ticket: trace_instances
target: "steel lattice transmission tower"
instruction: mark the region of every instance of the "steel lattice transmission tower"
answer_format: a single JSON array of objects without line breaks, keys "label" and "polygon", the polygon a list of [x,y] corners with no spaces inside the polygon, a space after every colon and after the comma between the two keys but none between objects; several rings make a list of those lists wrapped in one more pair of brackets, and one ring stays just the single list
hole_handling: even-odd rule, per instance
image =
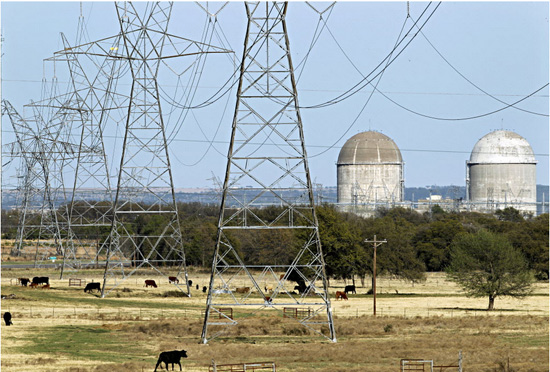
[{"label": "steel lattice transmission tower", "polygon": [[[274,2],[245,2],[248,22],[225,178],[218,227],[218,231],[202,334],[202,342],[206,343],[238,323],[229,308],[265,310],[277,310],[284,316],[290,316],[309,329],[331,340],[336,341],[317,219],[315,214],[312,184],[309,171],[302,124],[285,20],[288,3]],[[234,238],[261,233],[276,235],[282,229],[289,229],[302,238],[303,245],[295,251],[294,261],[274,266],[274,261],[266,264],[246,261],[233,244]],[[245,285],[253,290],[249,293],[237,293],[236,288]],[[263,283],[274,283],[273,291],[268,291]],[[295,283],[300,287],[298,296],[293,291]]]},{"label": "steel lattice transmission tower", "polygon": [[[21,163],[18,172],[19,181],[18,190],[20,205],[20,214],[15,244],[12,254],[20,255],[28,240],[32,239],[35,246],[35,267],[37,267],[49,257],[57,255],[62,256],[65,252],[62,236],[62,222],[56,206],[56,189],[52,186],[59,170],[52,161],[52,157],[58,147],[56,143],[56,138],[52,138],[52,129],[51,122],[45,123],[39,113],[35,111],[35,117],[30,121],[23,118],[7,100],[2,100],[2,115],[8,115],[17,140],[12,144],[12,157],[21,157]],[[35,120],[35,128],[30,124]]]},{"label": "steel lattice transmission tower", "polygon": [[[113,80],[120,75],[121,63],[120,59],[101,55],[101,51],[93,42],[73,47],[69,43],[66,37],[62,34],[64,50],[54,53],[54,61],[67,61],[71,83],[71,95],[76,117],[72,129],[75,143],[79,143],[76,162],[73,174],[72,189],[66,209],[67,231],[67,253],[64,257],[63,266],[78,268],[83,263],[98,264],[100,257],[106,255],[106,240],[101,237],[103,230],[111,228],[113,217],[113,199],[103,135],[107,123],[113,121],[112,112],[127,104],[126,99],[114,91]],[[120,46],[121,39],[120,35],[105,42],[113,52]],[[77,41],[82,41],[84,33],[84,18],[80,16]],[[96,242],[90,241],[89,232],[93,228],[96,234]]]},{"label": "steel lattice transmission tower", "polygon": [[[114,203],[114,213],[102,292],[102,297],[119,284],[119,278],[126,278],[142,267],[150,267],[160,275],[169,276],[164,270],[177,270],[177,276],[183,275],[187,295],[190,295],[180,225],[174,191],[174,186],[167,143],[166,130],[161,108],[157,75],[162,60],[182,56],[204,53],[228,52],[222,49],[171,35],[167,31],[173,4],[169,2],[145,3],[131,3],[115,2],[124,47],[119,56],[129,64],[132,78],[125,134]],[[145,227],[149,222],[159,227],[147,232]],[[133,264],[130,270],[124,267],[129,263]]]}]

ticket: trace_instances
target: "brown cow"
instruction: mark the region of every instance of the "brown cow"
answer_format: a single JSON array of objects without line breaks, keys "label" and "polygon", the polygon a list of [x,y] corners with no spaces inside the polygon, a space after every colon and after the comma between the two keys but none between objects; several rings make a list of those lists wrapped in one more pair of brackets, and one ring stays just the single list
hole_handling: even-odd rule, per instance
[{"label": "brown cow", "polygon": [[40,288],[45,289],[50,289],[50,285],[48,284],[44,285]]},{"label": "brown cow", "polygon": [[238,287],[240,288],[236,288],[235,292],[237,293],[241,293],[245,294],[250,292],[250,287]]},{"label": "brown cow", "polygon": [[36,283],[32,283],[28,286],[32,288],[37,288],[38,286],[38,284]]},{"label": "brown cow", "polygon": [[177,277],[173,276],[170,276],[168,277],[169,281],[170,284],[175,283],[179,284],[179,281]]},{"label": "brown cow", "polygon": [[156,288],[157,288],[157,285],[155,281],[153,280],[145,280],[145,287],[149,287],[150,286]]},{"label": "brown cow", "polygon": [[347,294],[345,292],[337,291],[336,294],[336,300],[340,299],[347,300],[348,300]]}]

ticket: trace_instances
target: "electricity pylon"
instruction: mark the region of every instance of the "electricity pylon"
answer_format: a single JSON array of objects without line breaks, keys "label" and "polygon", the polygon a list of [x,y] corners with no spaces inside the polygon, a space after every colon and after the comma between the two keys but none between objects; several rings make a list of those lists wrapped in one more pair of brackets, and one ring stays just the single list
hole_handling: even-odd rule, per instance
[{"label": "electricity pylon", "polygon": [[[56,173],[52,166],[51,160],[52,144],[51,137],[45,138],[51,128],[47,125],[39,130],[40,126],[33,128],[30,122],[24,119],[7,100],[2,100],[2,115],[8,115],[17,140],[12,145],[12,156],[21,157],[21,164],[18,172],[19,180],[18,191],[20,203],[20,214],[15,244],[12,254],[17,255],[21,254],[27,240],[32,239],[35,245],[35,267],[37,267],[50,256],[58,255],[62,256],[64,251],[61,228],[59,222],[59,215],[56,210],[55,197],[52,187],[52,173]],[[34,113],[39,125],[43,124]]]},{"label": "electricity pylon", "polygon": [[[245,2],[248,24],[244,46],[238,90],[218,225],[217,241],[215,249],[201,341],[206,343],[240,322],[232,315],[232,308],[263,310],[273,309],[332,341],[336,341],[318,225],[314,207],[313,189],[310,176],[285,19],[288,3],[274,2]],[[248,262],[233,245],[232,237],[259,233],[274,234],[282,229],[291,229],[304,239],[292,262],[282,265]],[[266,205],[275,205],[270,214],[264,213]],[[274,283],[273,291],[268,291],[264,283]],[[243,290],[243,285],[252,291]],[[298,289],[299,295],[292,289]]]},{"label": "electricity pylon", "polygon": [[[225,50],[172,35],[167,32],[173,3],[169,2],[137,3],[115,2],[116,9],[121,29],[123,48],[114,51],[112,47],[105,50],[109,56],[124,60],[130,67],[132,79],[128,107],[124,140],[114,203],[114,211],[102,291],[102,298],[121,283],[120,279],[126,278],[142,267],[150,267],[159,274],[168,277],[166,270],[177,270],[177,276],[183,275],[187,295],[190,295],[181,231],[174,191],[174,186],[167,143],[165,122],[162,114],[157,76],[161,62],[165,59],[202,53],[225,53]],[[181,292],[185,290],[177,285]]]},{"label": "electricity pylon", "polygon": [[[77,114],[72,127],[75,142],[79,144],[76,162],[73,173],[72,188],[66,210],[67,227],[66,232],[67,246],[62,268],[78,269],[84,263],[98,265],[100,257],[105,257],[107,240],[103,235],[105,231],[111,228],[113,217],[113,199],[103,135],[107,122],[112,121],[112,112],[126,104],[124,98],[114,92],[113,81],[120,76],[121,60],[114,58],[92,56],[92,50],[88,49],[82,54],[82,46],[72,47],[66,37],[61,34],[64,50],[54,53],[53,61],[67,61],[71,82],[70,95],[72,96],[73,108]],[[80,15],[77,36],[77,43],[82,41],[85,35],[84,18]],[[110,50],[117,50],[121,42],[121,36],[112,39]],[[95,244],[94,237],[89,235],[93,228],[95,235]]]}]

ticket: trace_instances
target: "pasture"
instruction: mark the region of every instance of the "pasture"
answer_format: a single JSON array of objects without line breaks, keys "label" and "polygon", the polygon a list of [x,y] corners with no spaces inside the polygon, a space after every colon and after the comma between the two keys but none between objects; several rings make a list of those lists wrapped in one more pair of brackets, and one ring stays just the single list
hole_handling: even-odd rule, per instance
[{"label": "pasture", "polygon": [[[1,367],[4,372],[51,371],[75,372],[130,371],[153,371],[160,351],[186,349],[189,358],[182,360],[183,371],[206,371],[213,358],[219,364],[261,361],[275,361],[278,371],[319,371],[323,372],[398,371],[401,358],[433,359],[437,365],[456,365],[460,349],[463,354],[464,371],[505,371],[509,362],[509,371],[549,371],[549,339],[548,325],[549,309],[548,283],[537,283],[531,296],[522,300],[497,298],[494,312],[486,312],[487,298],[467,299],[454,284],[447,281],[443,273],[430,273],[426,282],[416,284],[384,277],[378,277],[377,317],[372,316],[372,295],[366,295],[367,289],[357,282],[357,294],[348,294],[349,300],[334,300],[335,291],[343,291],[346,282],[330,280],[330,289],[338,343],[332,343],[309,333],[302,326],[271,311],[261,311],[255,317],[245,318],[225,336],[212,341],[206,345],[199,344],[206,296],[201,289],[208,284],[209,273],[190,270],[189,278],[193,280],[192,298],[181,297],[169,280],[146,271],[130,277],[102,300],[96,292],[84,293],[84,286],[68,286],[69,278],[81,278],[89,282],[101,282],[102,270],[83,270],[77,273],[67,273],[65,279],[59,280],[59,271],[42,269],[10,269],[1,271],[2,313],[9,311],[13,316],[13,326],[1,326]],[[33,289],[16,285],[16,277],[50,276],[51,289]],[[144,287],[144,279],[154,279],[159,288]]]}]

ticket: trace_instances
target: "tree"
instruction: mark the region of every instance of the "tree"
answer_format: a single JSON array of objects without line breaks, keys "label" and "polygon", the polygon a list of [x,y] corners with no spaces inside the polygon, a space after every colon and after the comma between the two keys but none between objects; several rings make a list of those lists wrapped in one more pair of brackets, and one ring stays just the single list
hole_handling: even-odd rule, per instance
[{"label": "tree", "polygon": [[461,286],[468,296],[475,297],[489,297],[488,310],[493,310],[495,298],[502,296],[508,296],[519,298],[526,296],[530,293],[533,277],[528,268],[527,262],[518,249],[514,248],[510,242],[503,236],[485,230],[481,230],[476,233],[464,233],[457,235],[451,247],[451,262],[447,270],[450,278]]}]

